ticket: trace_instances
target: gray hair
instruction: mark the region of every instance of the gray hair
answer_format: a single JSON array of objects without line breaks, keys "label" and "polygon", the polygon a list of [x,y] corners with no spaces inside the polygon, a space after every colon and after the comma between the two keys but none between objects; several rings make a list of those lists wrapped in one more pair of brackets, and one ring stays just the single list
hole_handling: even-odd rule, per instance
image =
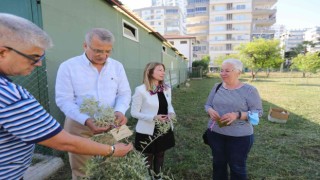
[{"label": "gray hair", "polygon": [[227,63],[233,65],[233,67],[241,72],[242,72],[243,66],[243,64],[240,60],[236,59],[227,59],[223,61],[222,65],[227,64]]},{"label": "gray hair", "polygon": [[16,46],[25,47],[37,47],[45,50],[46,49],[52,47],[52,39],[48,36],[49,35],[36,25],[28,20],[11,14],[1,13],[0,14],[0,45],[18,47]]},{"label": "gray hair", "polygon": [[115,40],[114,36],[109,30],[102,28],[94,28],[92,29],[86,33],[85,40],[86,43],[89,44],[91,43],[93,37],[96,36],[102,41],[105,42],[113,44]]}]

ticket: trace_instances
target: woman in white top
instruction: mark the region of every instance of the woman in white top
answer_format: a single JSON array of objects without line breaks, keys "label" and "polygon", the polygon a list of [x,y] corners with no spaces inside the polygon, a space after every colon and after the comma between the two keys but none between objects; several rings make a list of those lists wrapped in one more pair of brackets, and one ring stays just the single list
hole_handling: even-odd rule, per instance
[{"label": "woman in white top", "polygon": [[[131,113],[132,117],[139,119],[136,126],[135,147],[137,150],[142,151],[147,158],[147,160],[149,167],[149,173],[151,169],[157,174],[159,174],[163,166],[164,158],[164,152],[175,145],[174,135],[172,130],[173,128],[172,124],[168,132],[156,138],[159,134],[155,120],[166,121],[175,115],[173,107],[171,103],[171,88],[164,83],[165,73],[165,66],[161,63],[156,62],[152,62],[147,64],[145,68],[144,73],[143,84],[137,87],[136,87],[134,95],[132,96],[132,100]],[[147,147],[141,142],[146,142],[149,144]],[[155,140],[150,144],[150,137]]]}]

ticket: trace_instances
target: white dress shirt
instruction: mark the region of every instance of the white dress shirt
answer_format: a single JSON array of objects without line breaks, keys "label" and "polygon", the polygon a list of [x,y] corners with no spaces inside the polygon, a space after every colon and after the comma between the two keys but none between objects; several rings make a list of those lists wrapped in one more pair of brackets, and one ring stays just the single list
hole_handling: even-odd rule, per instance
[{"label": "white dress shirt", "polygon": [[124,114],[128,110],[131,99],[131,91],[123,65],[119,62],[111,58],[108,58],[100,73],[97,70],[88,59],[85,54],[74,57],[62,63],[58,70],[55,89],[56,103],[62,112],[68,117],[84,125],[85,121],[90,117],[87,114],[81,113],[79,108],[82,102],[84,97],[93,97],[103,105],[112,107],[116,111],[118,111]]}]

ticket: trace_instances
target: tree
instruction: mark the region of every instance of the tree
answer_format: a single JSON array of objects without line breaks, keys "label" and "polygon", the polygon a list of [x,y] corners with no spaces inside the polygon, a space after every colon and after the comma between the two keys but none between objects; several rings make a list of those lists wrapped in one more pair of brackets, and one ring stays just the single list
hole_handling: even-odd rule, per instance
[{"label": "tree", "polygon": [[316,44],[311,41],[303,41],[303,42],[299,44],[295,47],[291,48],[291,57],[293,58],[299,55],[300,54],[306,54],[307,52],[307,47],[309,46],[314,47],[315,45]]},{"label": "tree", "polygon": [[202,67],[202,68],[204,71],[205,74],[207,72],[210,60],[210,56],[205,56],[199,61],[194,61],[193,60],[192,67]]},{"label": "tree", "polygon": [[240,56],[237,54],[232,54],[228,55],[225,55],[219,56],[214,59],[214,64],[217,66],[221,66],[223,61],[227,59],[240,59]]},{"label": "tree", "polygon": [[267,69],[267,75],[268,77],[270,72],[269,69],[272,68],[279,68],[282,63],[283,63],[283,59],[281,57],[281,49],[279,45],[279,41],[277,40],[270,40],[259,38],[260,39],[255,39],[251,42],[245,44],[241,44],[236,49],[240,51],[241,59],[246,66],[251,69],[252,80],[254,80],[259,70],[263,69]]},{"label": "tree", "polygon": [[293,58],[292,63],[293,63],[291,67],[292,68],[296,68],[301,71],[302,71],[303,75],[303,77],[306,77],[306,74],[307,72],[312,73],[316,73],[319,68],[320,70],[320,58],[318,53],[309,53],[305,54],[299,54],[297,57]]}]

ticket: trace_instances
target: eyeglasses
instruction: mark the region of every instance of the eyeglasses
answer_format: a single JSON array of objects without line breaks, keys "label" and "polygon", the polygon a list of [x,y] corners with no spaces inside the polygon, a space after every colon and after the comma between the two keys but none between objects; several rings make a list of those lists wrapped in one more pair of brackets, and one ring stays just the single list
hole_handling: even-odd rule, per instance
[{"label": "eyeglasses", "polygon": [[223,70],[225,69],[221,69],[220,72],[221,73],[226,72],[224,73],[229,73],[235,70],[236,69],[230,69],[232,70],[227,69]]},{"label": "eyeglasses", "polygon": [[88,45],[89,48],[96,54],[104,54],[104,53],[109,54],[113,51],[111,50],[107,50],[103,51],[105,50],[95,49]]},{"label": "eyeglasses", "polygon": [[[27,55],[13,48],[7,46],[3,46],[6,48],[13,51],[22,56],[34,62],[31,64],[35,64],[39,62],[40,61],[44,60],[45,58],[45,52],[44,54],[40,56],[41,55]],[[37,59],[33,58],[35,57],[39,59]]]}]

